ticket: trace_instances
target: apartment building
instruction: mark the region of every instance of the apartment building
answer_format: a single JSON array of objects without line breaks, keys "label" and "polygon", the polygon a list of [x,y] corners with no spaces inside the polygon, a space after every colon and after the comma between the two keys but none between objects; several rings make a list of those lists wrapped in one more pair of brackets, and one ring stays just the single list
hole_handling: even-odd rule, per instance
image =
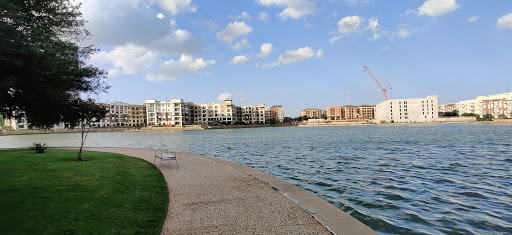
[{"label": "apartment building", "polygon": [[327,119],[334,120],[343,120],[364,119],[374,119],[375,106],[366,105],[362,105],[358,106],[346,105],[348,106],[328,106],[326,109]]},{"label": "apartment building", "polygon": [[146,105],[128,105],[129,118],[129,122],[128,126],[134,127],[145,126],[147,125]]},{"label": "apartment building", "polygon": [[195,104],[191,102],[186,102],[181,99],[173,99],[170,101],[159,101],[152,99],[154,100],[146,100],[145,102],[147,117],[147,126],[174,126],[210,124],[226,124],[245,123],[250,124],[265,123],[265,105],[261,104],[256,106],[236,106],[232,100],[226,100],[223,104],[214,102],[207,104]]},{"label": "apartment building", "polygon": [[285,121],[284,120],[284,111],[282,107],[282,105],[272,105],[274,106],[265,108],[265,120],[274,119],[278,120],[281,122]]},{"label": "apartment building", "polygon": [[358,118],[358,107],[356,106],[351,105],[347,105],[342,107],[342,111],[343,115],[346,120],[353,120]]},{"label": "apartment building", "polygon": [[191,113],[194,104],[190,102],[186,102],[182,99],[172,99],[169,101],[158,101],[154,99],[145,100],[147,125],[150,126],[178,126],[189,125],[193,124],[193,119]]},{"label": "apartment building", "polygon": [[98,103],[97,105],[104,108],[107,112],[105,117],[92,124],[92,126],[101,127],[115,127],[130,126],[131,122],[130,121],[130,112],[127,103],[119,102],[113,102],[109,103]]},{"label": "apartment building", "polygon": [[191,110],[191,114],[194,124],[210,124],[217,123],[232,124],[238,122],[236,107],[231,100],[225,100],[225,104],[220,104],[213,102],[209,104],[195,104],[191,105],[192,109]]},{"label": "apartment building", "polygon": [[376,106],[375,111],[375,119],[380,121],[393,122],[433,122],[438,121],[438,103],[437,94],[432,96],[428,96],[425,98],[401,99],[393,99],[382,102]]},{"label": "apartment building", "polygon": [[489,114],[495,118],[502,117],[512,118],[512,92],[509,93],[504,93],[486,96],[479,96],[472,100],[467,100],[449,104],[439,105],[439,112],[450,112],[457,111],[461,115],[467,113],[473,113],[482,116]]},{"label": "apartment building", "polygon": [[375,115],[375,106],[373,105],[361,105],[359,106],[358,107],[358,112],[359,118],[368,119],[374,119]]},{"label": "apartment building", "polygon": [[247,124],[264,124],[265,122],[265,106],[264,104],[260,104],[256,106],[241,106],[240,109],[241,115],[241,119],[240,121]]},{"label": "apartment building", "polygon": [[342,120],[344,119],[342,110],[342,106],[328,106],[327,108],[326,106],[326,111],[327,119],[332,120]]},{"label": "apartment building", "polygon": [[321,118],[327,114],[326,110],[316,109],[318,108],[314,108],[312,109],[305,109],[301,111],[301,116],[307,116],[309,118]]}]

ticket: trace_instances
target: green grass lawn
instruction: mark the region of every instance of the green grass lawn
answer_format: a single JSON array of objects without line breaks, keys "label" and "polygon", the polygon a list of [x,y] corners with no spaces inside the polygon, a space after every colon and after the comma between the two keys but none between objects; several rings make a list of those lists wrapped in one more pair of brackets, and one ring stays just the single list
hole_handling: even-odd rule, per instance
[{"label": "green grass lawn", "polygon": [[68,233],[91,234],[160,234],[166,215],[168,206],[168,192],[165,180],[160,171],[150,163],[143,160],[118,154],[94,152],[84,152],[84,162],[75,162],[78,151],[49,149],[46,153],[37,154],[32,150],[0,150],[0,234],[39,234],[44,233],[59,234]]}]

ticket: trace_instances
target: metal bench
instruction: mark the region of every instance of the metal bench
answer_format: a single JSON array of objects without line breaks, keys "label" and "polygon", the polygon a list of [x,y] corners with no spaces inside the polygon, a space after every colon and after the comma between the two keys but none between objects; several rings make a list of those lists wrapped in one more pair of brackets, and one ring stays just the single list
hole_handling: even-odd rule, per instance
[{"label": "metal bench", "polygon": [[155,154],[154,163],[155,163],[157,158],[160,159],[160,168],[161,166],[163,161],[173,161],[173,159],[176,163],[178,169],[179,167],[176,156],[176,152],[170,152],[167,150],[158,152],[158,150],[155,150]]}]

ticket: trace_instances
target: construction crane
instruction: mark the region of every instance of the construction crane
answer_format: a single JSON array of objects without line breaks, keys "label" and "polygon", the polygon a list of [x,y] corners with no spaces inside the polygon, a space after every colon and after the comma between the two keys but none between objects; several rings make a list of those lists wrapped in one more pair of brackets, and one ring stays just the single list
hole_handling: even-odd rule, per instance
[{"label": "construction crane", "polygon": [[383,88],[382,86],[372,73],[370,69],[366,66],[363,66],[365,71],[367,71],[383,92],[385,97],[385,100],[389,100],[389,98],[387,94],[387,91],[392,89],[390,83],[389,85],[389,82],[387,86]]}]

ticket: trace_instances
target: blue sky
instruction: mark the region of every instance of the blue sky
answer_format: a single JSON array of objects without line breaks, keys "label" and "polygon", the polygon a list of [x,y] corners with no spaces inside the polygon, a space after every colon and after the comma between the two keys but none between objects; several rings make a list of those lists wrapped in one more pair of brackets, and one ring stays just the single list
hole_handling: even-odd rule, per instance
[{"label": "blue sky", "polygon": [[479,96],[507,92],[507,85],[512,89],[512,0],[481,1],[477,0],[399,0],[393,1],[371,0],[132,0],[81,0],[83,17],[88,21],[86,27],[93,34],[89,41],[101,49],[89,62],[110,72],[107,81],[112,87],[109,92],[98,97],[101,102],[119,101],[141,105],[145,99],[166,100],[180,98],[196,103],[217,102],[225,98],[233,99],[236,105],[283,104],[286,116],[297,117],[302,109],[347,104],[347,88],[350,94],[350,104],[378,104],[384,100],[383,94],[362,66],[367,65],[381,83],[390,83],[392,87],[391,98],[414,98],[438,95],[440,104],[469,99]]}]

